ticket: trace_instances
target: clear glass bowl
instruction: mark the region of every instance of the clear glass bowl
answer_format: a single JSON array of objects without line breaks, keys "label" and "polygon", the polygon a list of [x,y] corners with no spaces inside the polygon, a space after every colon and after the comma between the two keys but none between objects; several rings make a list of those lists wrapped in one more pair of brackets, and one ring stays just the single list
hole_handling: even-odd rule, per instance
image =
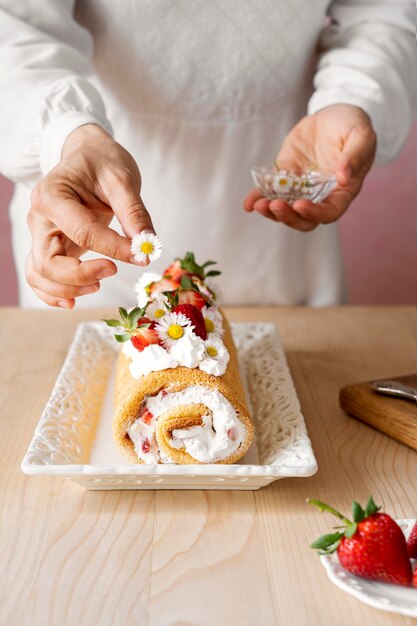
[{"label": "clear glass bowl", "polygon": [[302,170],[280,163],[280,169],[273,167],[260,166],[252,168],[251,173],[256,186],[263,195],[269,200],[280,199],[284,200],[290,204],[299,199],[307,199],[314,203],[318,203],[328,196],[336,185],[336,180],[335,176],[314,170]]}]

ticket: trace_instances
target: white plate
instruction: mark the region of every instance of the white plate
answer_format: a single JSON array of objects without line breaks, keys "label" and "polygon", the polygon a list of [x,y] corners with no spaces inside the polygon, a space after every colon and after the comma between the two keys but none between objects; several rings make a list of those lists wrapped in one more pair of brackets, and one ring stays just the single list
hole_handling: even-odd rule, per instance
[{"label": "white plate", "polygon": [[[343,590],[353,595],[365,603],[376,608],[413,617],[417,617],[417,589],[413,587],[406,587],[398,585],[377,582],[358,577],[346,571],[340,564],[336,552],[331,555],[324,555],[320,557],[330,579],[333,583]],[[396,520],[402,529],[407,538],[416,520],[414,519],[402,519]],[[413,568],[417,565],[417,560],[412,560]]]},{"label": "white plate", "polygon": [[317,466],[283,350],[276,328],[273,324],[231,324],[247,389],[257,431],[256,441],[238,465],[179,465],[170,464],[148,465],[131,465],[116,449],[111,434],[115,361],[120,347],[114,340],[110,329],[100,322],[87,322],[79,325],[66,359],[22,463],[22,471],[32,475],[53,475],[73,480],[89,489],[258,489],[279,478],[312,476],[316,471]]}]

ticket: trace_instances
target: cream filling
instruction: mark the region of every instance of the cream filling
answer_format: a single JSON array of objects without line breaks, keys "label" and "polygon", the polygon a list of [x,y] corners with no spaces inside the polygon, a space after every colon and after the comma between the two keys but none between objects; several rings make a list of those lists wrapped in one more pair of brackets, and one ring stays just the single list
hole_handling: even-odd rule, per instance
[{"label": "cream filling", "polygon": [[244,425],[238,418],[235,410],[230,402],[217,390],[209,389],[199,385],[195,385],[178,392],[171,392],[161,391],[157,396],[148,396],[145,401],[146,407],[153,415],[152,419],[148,425],[139,416],[127,431],[133,442],[139,459],[148,464],[160,462],[165,463],[173,462],[161,456],[155,434],[156,422],[160,415],[181,406],[192,404],[204,404],[209,410],[202,420],[203,425],[173,430],[170,445],[176,449],[183,449],[196,460],[203,463],[211,463],[219,461],[229,456],[238,449],[244,439],[246,430]]}]

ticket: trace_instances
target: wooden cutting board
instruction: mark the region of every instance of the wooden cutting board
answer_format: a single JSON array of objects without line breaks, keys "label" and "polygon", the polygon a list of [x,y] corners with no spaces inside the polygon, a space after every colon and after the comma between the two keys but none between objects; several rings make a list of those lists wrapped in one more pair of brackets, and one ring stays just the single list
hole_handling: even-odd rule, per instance
[{"label": "wooden cutting board", "polygon": [[[341,407],[350,415],[366,423],[402,443],[417,451],[417,403],[411,400],[394,397],[380,394],[373,390],[371,386],[372,381],[351,385],[341,388],[339,399]],[[395,380],[417,388],[417,376],[413,375],[389,378],[389,380]]]}]

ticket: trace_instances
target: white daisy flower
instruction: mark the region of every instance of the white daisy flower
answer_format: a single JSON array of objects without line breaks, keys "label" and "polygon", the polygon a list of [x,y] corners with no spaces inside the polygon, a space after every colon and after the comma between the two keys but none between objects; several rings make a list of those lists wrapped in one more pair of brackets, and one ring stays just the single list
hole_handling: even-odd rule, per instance
[{"label": "white daisy flower", "polygon": [[150,294],[145,288],[152,283],[160,281],[163,277],[161,275],[153,272],[145,272],[139,279],[136,283],[134,287],[135,291],[137,295],[137,302],[138,306],[142,308],[146,305],[150,298]]},{"label": "white daisy flower", "polygon": [[153,262],[161,256],[162,252],[162,243],[158,236],[152,233],[143,231],[135,235],[132,240],[131,247],[131,251],[134,256],[135,261],[141,263],[146,263],[146,261]]},{"label": "white daisy flower", "polygon": [[292,185],[292,189],[297,191],[301,188],[302,184],[302,182],[301,178],[297,176],[293,176]]},{"label": "white daisy flower", "polygon": [[291,176],[285,173],[281,173],[276,176],[274,180],[273,186],[276,193],[285,193],[289,191],[292,187],[293,181]]},{"label": "white daisy flower", "polygon": [[219,337],[222,337],[224,333],[223,323],[223,319],[221,314],[218,308],[214,306],[208,307],[204,306],[201,310],[205,323],[206,330],[208,335],[213,334]]},{"label": "white daisy flower", "polygon": [[214,335],[211,335],[204,343],[206,354],[199,365],[199,368],[209,374],[217,376],[221,376],[225,371],[230,358],[229,352],[228,351],[221,340]]},{"label": "white daisy flower", "polygon": [[167,312],[166,304],[168,303],[167,297],[162,294],[158,294],[158,296],[153,299],[146,309],[146,316],[150,319],[155,321],[159,321]]},{"label": "white daisy flower", "polygon": [[191,321],[182,313],[166,313],[159,321],[155,328],[155,330],[162,342],[165,348],[168,350],[174,346],[179,339],[192,332],[195,327],[191,325]]}]

